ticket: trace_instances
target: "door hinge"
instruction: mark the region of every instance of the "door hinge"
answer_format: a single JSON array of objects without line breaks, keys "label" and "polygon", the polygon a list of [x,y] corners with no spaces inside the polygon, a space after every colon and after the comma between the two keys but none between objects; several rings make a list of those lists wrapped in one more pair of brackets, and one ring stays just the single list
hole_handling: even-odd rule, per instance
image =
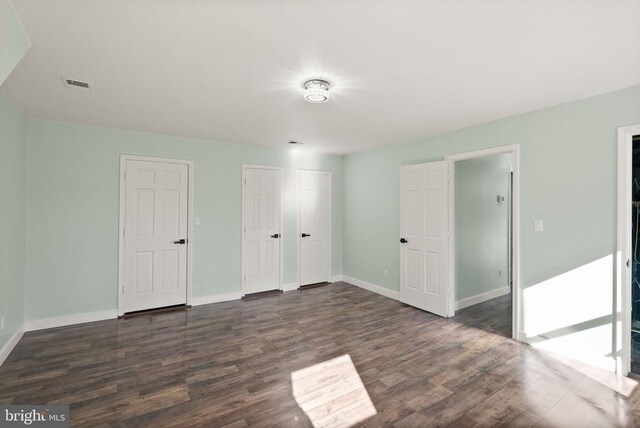
[{"label": "door hinge", "polygon": [[126,182],[127,177],[127,173],[125,170],[124,175],[124,179]]},{"label": "door hinge", "polygon": [[125,237],[126,237],[126,229],[123,229],[123,231],[122,236]]},{"label": "door hinge", "polygon": [[245,187],[247,183],[247,179],[245,177],[244,182]]},{"label": "door hinge", "polygon": [[122,289],[122,293],[124,294],[125,289],[123,284]]}]

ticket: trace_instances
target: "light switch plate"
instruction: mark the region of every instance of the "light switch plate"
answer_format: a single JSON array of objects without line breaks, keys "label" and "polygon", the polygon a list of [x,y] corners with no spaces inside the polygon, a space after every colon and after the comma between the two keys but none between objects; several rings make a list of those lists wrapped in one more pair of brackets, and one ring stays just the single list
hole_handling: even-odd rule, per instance
[{"label": "light switch plate", "polygon": [[194,217],[194,224],[195,226],[199,226],[200,224],[200,217]]},{"label": "light switch plate", "polygon": [[542,232],[544,231],[544,227],[543,220],[535,220],[534,223],[534,230],[537,232]]}]

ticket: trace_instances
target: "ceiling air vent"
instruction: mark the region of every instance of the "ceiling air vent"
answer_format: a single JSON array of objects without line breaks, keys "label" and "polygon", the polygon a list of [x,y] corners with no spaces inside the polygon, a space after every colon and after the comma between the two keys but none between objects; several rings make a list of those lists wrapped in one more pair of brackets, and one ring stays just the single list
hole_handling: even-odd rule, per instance
[{"label": "ceiling air vent", "polygon": [[91,85],[87,82],[77,80],[64,77],[62,79],[64,84],[67,89],[79,90],[84,91],[93,92]]}]

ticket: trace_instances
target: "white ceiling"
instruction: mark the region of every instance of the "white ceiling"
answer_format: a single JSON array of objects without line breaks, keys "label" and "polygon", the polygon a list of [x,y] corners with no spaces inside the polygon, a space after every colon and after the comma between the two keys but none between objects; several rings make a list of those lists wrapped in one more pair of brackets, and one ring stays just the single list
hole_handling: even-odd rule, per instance
[{"label": "white ceiling", "polygon": [[[31,117],[238,143],[283,147],[291,138],[306,143],[305,148],[332,153],[346,153],[373,147],[406,142],[545,107],[640,84],[640,0],[368,0],[269,0],[12,0],[34,46],[2,87]],[[301,85],[306,78],[323,76],[333,83],[330,102],[314,105],[303,101]],[[68,90],[61,84],[61,75],[93,84],[93,95]]]}]

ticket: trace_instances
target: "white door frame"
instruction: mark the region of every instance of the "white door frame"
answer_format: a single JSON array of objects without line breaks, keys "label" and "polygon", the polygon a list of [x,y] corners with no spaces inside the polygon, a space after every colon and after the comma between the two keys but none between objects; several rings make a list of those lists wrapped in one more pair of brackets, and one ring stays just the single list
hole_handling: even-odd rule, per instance
[{"label": "white door frame", "polygon": [[333,197],[332,176],[332,171],[318,170],[311,169],[299,168],[296,170],[297,190],[297,225],[296,229],[297,233],[298,271],[298,288],[301,287],[301,251],[302,247],[301,226],[301,193],[302,189],[301,184],[301,172],[311,172],[324,173],[328,174],[330,190],[329,201],[329,247],[330,251],[329,264],[329,275],[327,279],[328,284],[332,282],[332,259],[333,255],[332,238],[332,226],[333,222],[332,201]]},{"label": "white door frame", "polygon": [[632,291],[631,282],[631,262],[627,265],[627,261],[631,260],[632,254],[632,241],[631,237],[632,229],[632,188],[633,136],[640,135],[640,124],[618,128],[618,189],[617,218],[618,230],[616,259],[616,328],[615,343],[620,344],[621,354],[616,359],[616,372],[625,376],[629,374],[631,367],[631,305]]},{"label": "white door frame", "polygon": [[241,193],[241,218],[241,231],[242,235],[241,244],[241,296],[245,296],[244,283],[245,265],[244,254],[245,206],[245,189],[246,173],[248,169],[259,169],[264,170],[279,171],[281,176],[280,185],[280,239],[280,245],[279,290],[283,290],[283,277],[284,273],[283,269],[284,249],[284,229],[283,225],[284,197],[283,187],[284,181],[284,168],[279,166],[274,166],[251,164],[242,164]]},{"label": "white door frame", "polygon": [[126,155],[122,154],[120,158],[119,202],[119,237],[117,294],[118,316],[124,315],[124,306],[122,296],[124,289],[125,273],[124,269],[125,265],[125,238],[124,234],[126,219],[126,186],[125,182],[126,170],[126,164],[128,160],[136,161],[159,162],[186,165],[188,170],[188,179],[187,188],[188,201],[187,208],[188,212],[187,217],[187,244],[186,248],[187,266],[186,297],[186,305],[191,307],[192,287],[192,259],[193,249],[192,245],[193,237],[193,181],[194,168],[193,161],[188,160],[130,155]]},{"label": "white door frame", "polygon": [[449,300],[449,313],[453,316],[455,312],[456,286],[455,265],[455,163],[462,160],[485,157],[494,155],[507,154],[512,154],[513,182],[513,215],[513,277],[512,300],[512,338],[523,342],[527,335],[521,330],[521,307],[520,272],[520,175],[519,144],[514,144],[446,156],[444,160],[448,160],[449,172],[449,226],[450,230],[449,243],[449,285],[450,289],[448,294]]}]

